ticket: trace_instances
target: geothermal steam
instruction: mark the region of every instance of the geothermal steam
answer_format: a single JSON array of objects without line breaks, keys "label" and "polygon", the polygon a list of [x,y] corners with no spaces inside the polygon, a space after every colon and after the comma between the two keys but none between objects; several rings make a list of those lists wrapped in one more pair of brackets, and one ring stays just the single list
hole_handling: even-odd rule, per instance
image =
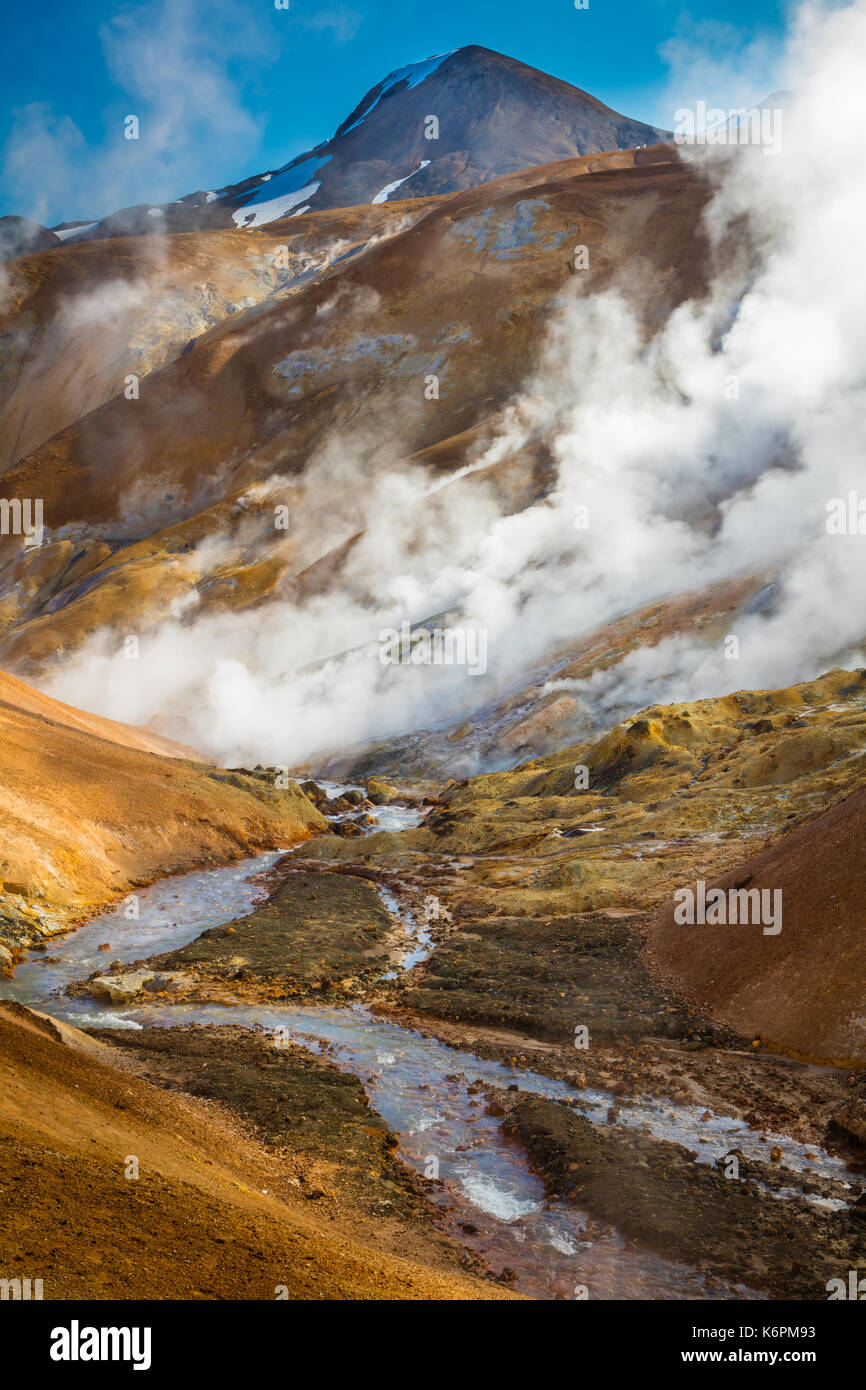
[{"label": "geothermal steam", "polygon": [[[706,220],[714,244],[749,242],[751,270],[720,275],[708,299],[680,307],[649,344],[621,292],[576,297],[563,309],[534,378],[486,457],[466,461],[476,468],[512,453],[538,431],[553,440],[559,480],[553,495],[516,515],[502,516],[487,489],[433,485],[420,470],[379,478],[349,439],[310,463],[303,494],[323,499],[314,521],[318,554],[363,530],[350,555],[339,593],[241,615],[200,618],[188,611],[143,640],[138,662],[119,660],[116,637],[92,644],[52,683],[52,694],[116,718],[143,723],[160,714],[184,739],[227,761],[293,765],[325,752],[436,724],[476,707],[559,644],[651,600],[745,573],[765,578],[765,601],[733,621],[739,659],[679,637],[639,650],[581,686],[580,695],[599,712],[808,680],[832,664],[861,663],[866,537],[827,533],[827,503],[865,484],[858,436],[866,405],[866,267],[861,250],[866,198],[861,169],[866,110],[866,0],[839,10],[801,10],[788,44],[781,82],[796,95],[786,104],[781,149],[770,155],[757,148],[683,150],[712,176],[716,190]],[[474,679],[465,667],[382,665],[380,633],[445,613],[440,625],[487,631],[487,676]],[[292,539],[301,551],[313,542],[310,517]]]}]

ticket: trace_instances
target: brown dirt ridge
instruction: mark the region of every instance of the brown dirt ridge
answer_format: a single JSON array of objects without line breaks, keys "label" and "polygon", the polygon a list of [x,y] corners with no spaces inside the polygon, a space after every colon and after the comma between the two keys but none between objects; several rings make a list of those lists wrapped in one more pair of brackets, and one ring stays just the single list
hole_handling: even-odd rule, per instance
[{"label": "brown dirt ridge", "polygon": [[759,925],[677,925],[670,905],[652,921],[649,931],[650,953],[665,974],[677,981],[687,996],[741,1032],[761,1034],[768,1044],[799,1056],[861,1061],[866,1053],[866,977],[864,971],[866,934],[866,790],[860,789],[734,869],[708,883],[707,888],[781,891],[782,928],[778,935],[765,935]]},{"label": "brown dirt ridge", "polygon": [[11,947],[37,943],[135,887],[171,874],[228,862],[268,848],[286,848],[327,828],[325,820],[294,784],[282,791],[266,778],[225,772],[193,759],[191,752],[149,731],[84,714],[33,690],[12,677],[0,674],[0,835],[0,945]]}]

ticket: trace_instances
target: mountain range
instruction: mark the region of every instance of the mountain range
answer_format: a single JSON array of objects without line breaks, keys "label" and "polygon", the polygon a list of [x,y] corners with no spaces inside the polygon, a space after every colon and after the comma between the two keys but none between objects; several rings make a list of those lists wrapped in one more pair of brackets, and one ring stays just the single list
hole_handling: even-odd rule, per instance
[{"label": "mountain range", "polygon": [[[682,150],[664,131],[618,114],[583,90],[474,45],[396,69],[352,107],[331,140],[240,182],[45,228],[21,216],[0,221],[0,980],[0,1186],[13,1194],[0,1236],[0,1274],[45,1276],[47,1296],[238,1298],[526,1297],[823,1298],[834,1276],[862,1265],[866,1094],[862,916],[866,704],[855,451],[860,394],[852,163],[801,129],[776,149]],[[825,530],[826,492],[846,500],[849,535]],[[683,893],[702,907],[687,925],[674,910]],[[130,1156],[141,1156],[141,1182],[120,1180]]]},{"label": "mountain range", "polygon": [[508,57],[475,45],[396,69],[366,94],[330,139],[276,169],[265,171],[220,189],[193,191],[168,204],[143,204],[96,217],[92,222],[62,223],[50,230],[23,219],[0,219],[0,246],[11,256],[63,243],[118,236],[260,226],[305,212],[456,192],[532,166],[602,152],[655,144],[669,137],[668,133],[617,113],[584,91]]}]

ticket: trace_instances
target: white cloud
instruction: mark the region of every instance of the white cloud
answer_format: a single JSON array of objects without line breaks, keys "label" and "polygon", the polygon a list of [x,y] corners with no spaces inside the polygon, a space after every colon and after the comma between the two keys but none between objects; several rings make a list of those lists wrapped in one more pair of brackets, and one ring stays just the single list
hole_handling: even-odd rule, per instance
[{"label": "white cloud", "polygon": [[[250,9],[238,0],[208,0],[206,7],[189,0],[163,0],[119,13],[102,27],[100,34],[107,69],[124,102],[105,112],[105,136],[100,146],[88,145],[82,132],[68,116],[56,113],[47,103],[33,103],[17,112],[2,156],[7,198],[21,213],[42,222],[100,217],[138,202],[164,202],[195,190],[207,173],[207,151],[218,151],[222,167],[252,159],[260,141],[261,121],[247,110],[239,81],[233,75],[237,65],[273,62],[279,53],[269,44],[267,27],[250,23]],[[124,118],[136,115],[141,125],[139,140],[124,139]]]},{"label": "white cloud", "polygon": [[364,18],[361,13],[341,4],[313,10],[310,14],[303,12],[295,15],[302,25],[318,33],[330,33],[338,43],[348,42],[355,37]]},{"label": "white cloud", "polygon": [[756,105],[782,85],[781,74],[784,63],[784,42],[773,33],[750,30],[719,20],[695,20],[688,16],[681,16],[673,37],[661,44],[658,50],[668,69],[666,86],[656,101],[656,120],[663,128],[674,129],[674,112],[681,107],[693,108],[698,101],[727,110]]}]

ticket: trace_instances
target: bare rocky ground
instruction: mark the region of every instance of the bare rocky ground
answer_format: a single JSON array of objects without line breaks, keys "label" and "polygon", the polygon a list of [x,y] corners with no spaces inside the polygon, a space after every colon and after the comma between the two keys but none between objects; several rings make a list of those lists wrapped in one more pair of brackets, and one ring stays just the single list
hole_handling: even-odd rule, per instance
[{"label": "bare rocky ground", "polygon": [[137,1032],[95,1031],[93,1035],[126,1053],[130,1062],[152,1084],[206,1101],[210,1109],[225,1114],[228,1124],[237,1123],[278,1162],[282,1180],[329,1221],[340,1221],[340,1229],[387,1251],[486,1276],[483,1265],[435,1227],[422,1181],[394,1155],[397,1138],[369,1103],[361,1081],[332,1062],[291,1044],[276,1048],[253,1029],[224,1025],[209,1027],[148,1028]]},{"label": "bare rocky ground", "polygon": [[[572,1106],[514,1091],[488,1095],[508,1135],[521,1144],[549,1189],[640,1245],[703,1270],[708,1277],[761,1290],[773,1297],[824,1298],[827,1280],[857,1266],[865,1255],[861,1175],[866,1169],[866,1057],[784,1055],[768,1032],[739,1032],[713,1007],[691,1005],[680,981],[660,970],[653,951],[653,923],[676,885],[723,873],[843,799],[859,786],[858,753],[866,738],[862,677],[836,672],[809,687],[647,711],[592,745],[442,789],[424,824],[413,830],[349,839],[328,835],[303,844],[270,872],[270,898],[250,915],[144,965],[171,978],[151,986],[158,1001],[364,1000],[388,1017],[460,1048],[569,1082],[578,1106],[583,1092],[596,1087],[612,1097],[607,1126],[594,1124]],[[641,1095],[704,1108],[706,1121],[722,1115],[746,1121],[753,1136],[778,1133],[837,1154],[848,1163],[849,1186],[812,1175],[794,1178],[766,1138],[766,1161],[743,1160],[735,1182],[684,1148],[615,1122]],[[258,1044],[246,1039],[236,1055],[214,1029],[195,1037],[172,1029],[173,1041],[142,1033],[133,1046],[158,1057],[164,1079],[200,1093],[203,1086],[264,1130],[289,1102],[273,1096],[280,1063],[256,1075],[244,1069]],[[382,980],[404,931],[385,911],[378,891],[383,885],[417,923],[427,917],[436,949],[410,973]],[[322,1111],[308,1138],[321,1157],[335,1143],[348,1090],[331,1082],[319,1091]],[[593,790],[576,794],[570,785],[575,764],[590,766]],[[288,1096],[309,1064],[295,1059],[292,1086],[278,1093]],[[829,1210],[806,1197],[843,1201],[844,1210]],[[290,1105],[305,1111],[306,1078]],[[588,1030],[588,1046],[576,1046],[577,1029]],[[400,1202],[414,1202],[418,1193],[401,1190]],[[372,1119],[375,1146],[386,1142]]]},{"label": "bare rocky ground", "polygon": [[[256,1044],[222,1029],[144,1039],[136,1056],[125,1032],[121,1050],[14,1004],[0,1004],[0,1193],[4,1214],[0,1237],[0,1276],[44,1279],[44,1299],[274,1300],[278,1295],[294,1300],[488,1299],[512,1296],[491,1280],[472,1277],[470,1259],[419,1216],[409,1179],[389,1160],[390,1142],[382,1122],[368,1111],[359,1083],[295,1053],[268,1059]],[[277,1145],[279,1118],[292,1108],[289,1143]],[[317,1115],[321,1090],[327,1093],[327,1117]],[[282,1101],[282,1088],[291,1085],[293,1100]]]},{"label": "bare rocky ground", "polygon": [[771,1291],[776,1298],[815,1299],[841,1269],[856,1268],[866,1255],[866,1226],[862,1207],[829,1214],[798,1198],[774,1199],[754,1185],[771,1177],[764,1165],[741,1165],[740,1178],[733,1182],[717,1167],[697,1163],[690,1149],[620,1129],[608,1133],[562,1105],[544,1099],[500,1093],[499,1102],[505,1131],[523,1145],[551,1195],[561,1196],[598,1219],[611,1222],[631,1240],[699,1268],[712,1277]]}]

